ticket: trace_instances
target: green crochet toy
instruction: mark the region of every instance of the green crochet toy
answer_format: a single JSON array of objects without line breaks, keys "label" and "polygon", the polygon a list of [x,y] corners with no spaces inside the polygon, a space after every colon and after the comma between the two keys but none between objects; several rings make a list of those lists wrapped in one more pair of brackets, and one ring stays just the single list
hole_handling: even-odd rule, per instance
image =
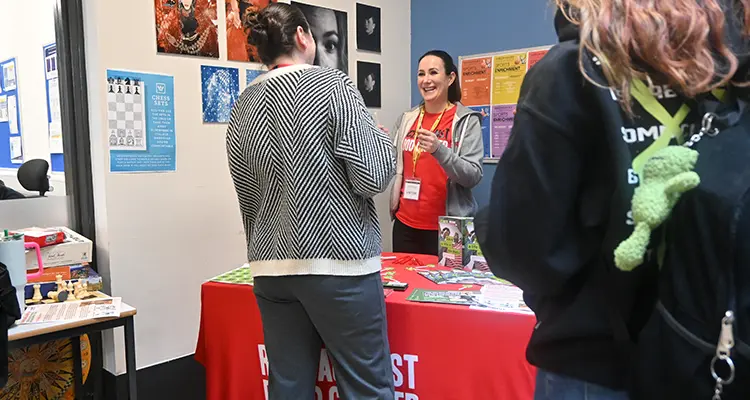
[{"label": "green crochet toy", "polygon": [[699,154],[694,150],[680,146],[668,146],[656,152],[645,164],[641,176],[641,185],[635,189],[632,201],[632,209],[635,226],[634,230],[630,237],[621,243],[614,252],[616,266],[622,271],[632,271],[643,263],[652,231],[661,225],[669,216],[672,209],[682,194],[700,185],[700,177],[694,170]]}]

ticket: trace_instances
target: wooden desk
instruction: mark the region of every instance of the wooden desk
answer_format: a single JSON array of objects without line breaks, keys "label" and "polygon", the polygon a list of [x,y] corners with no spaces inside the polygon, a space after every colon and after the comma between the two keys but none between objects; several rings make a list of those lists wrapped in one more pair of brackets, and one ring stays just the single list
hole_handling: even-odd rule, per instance
[{"label": "wooden desk", "polygon": [[61,339],[70,339],[72,343],[73,354],[74,382],[76,397],[80,396],[83,387],[81,367],[80,336],[82,335],[120,327],[124,327],[124,332],[129,399],[137,400],[134,324],[133,320],[138,310],[122,302],[120,318],[109,318],[20,325],[14,325],[8,330],[9,350]]}]

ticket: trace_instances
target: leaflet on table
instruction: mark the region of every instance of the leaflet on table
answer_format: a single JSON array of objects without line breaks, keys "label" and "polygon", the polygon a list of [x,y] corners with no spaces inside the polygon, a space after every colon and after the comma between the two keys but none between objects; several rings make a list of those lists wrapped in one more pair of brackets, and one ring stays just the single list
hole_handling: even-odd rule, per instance
[{"label": "leaflet on table", "polygon": [[58,322],[65,322],[90,319],[119,317],[121,309],[121,298],[104,298],[98,299],[57,303],[28,306],[25,310],[21,319],[16,324],[28,324]]},{"label": "leaflet on table", "polygon": [[430,290],[415,288],[406,300],[416,302],[436,303],[462,305],[480,305],[478,298],[480,291],[456,291]]},{"label": "leaflet on table", "polygon": [[527,313],[533,313],[528,307],[523,299],[523,291],[518,287],[506,285],[494,285],[483,287],[479,292],[479,296],[477,297],[478,305],[472,305],[472,308],[485,309],[489,309],[499,311],[511,311]]},{"label": "leaflet on table", "polygon": [[444,270],[442,271],[421,271],[417,273],[436,284],[466,284],[489,285],[511,285],[511,283],[505,280],[496,277],[490,272],[484,272],[476,270],[471,271],[457,270],[452,270],[448,271]]},{"label": "leaflet on table", "polygon": [[473,309],[481,309],[495,311],[509,311],[527,313],[533,313],[524,302],[522,291],[517,287],[505,285],[493,285],[484,287],[479,291],[453,291],[414,289],[406,300],[416,302],[434,303],[470,306]]}]

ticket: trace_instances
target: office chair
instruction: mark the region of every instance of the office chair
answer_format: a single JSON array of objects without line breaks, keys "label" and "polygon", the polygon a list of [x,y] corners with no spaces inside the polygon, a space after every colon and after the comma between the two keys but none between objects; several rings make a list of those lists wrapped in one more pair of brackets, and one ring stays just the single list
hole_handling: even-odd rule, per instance
[{"label": "office chair", "polygon": [[17,176],[18,180],[25,190],[32,192],[38,192],[40,197],[44,197],[47,192],[51,191],[48,173],[49,169],[49,164],[46,160],[40,159],[35,159],[24,162],[17,171]]}]

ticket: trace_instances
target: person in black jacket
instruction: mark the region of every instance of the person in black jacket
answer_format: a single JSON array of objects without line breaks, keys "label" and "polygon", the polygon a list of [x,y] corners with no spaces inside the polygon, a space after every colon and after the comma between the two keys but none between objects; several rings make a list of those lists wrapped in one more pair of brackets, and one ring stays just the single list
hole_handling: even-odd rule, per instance
[{"label": "person in black jacket", "polygon": [[0,182],[0,200],[6,200],[21,199],[25,198],[25,196],[11,188],[7,187],[1,179]]},{"label": "person in black jacket", "polygon": [[[669,134],[674,142],[697,132],[701,126],[695,100],[732,80],[746,81],[747,55],[742,16],[750,22],[750,0],[656,0],[646,3],[633,0],[571,0],[559,9],[555,21],[560,43],[529,71],[522,86],[511,138],[493,177],[490,205],[476,216],[476,226],[479,242],[493,273],[518,285],[538,320],[527,350],[527,359],[538,368],[536,399],[627,399],[627,343],[635,338],[652,311],[656,293],[656,268],[647,264],[631,272],[620,272],[614,265],[614,248],[634,230],[629,201],[639,181],[639,167],[658,137]],[[647,110],[631,97],[631,85],[643,81],[655,102]],[[658,118],[652,115],[655,108],[664,111]],[[745,10],[725,14],[722,10]]]}]

